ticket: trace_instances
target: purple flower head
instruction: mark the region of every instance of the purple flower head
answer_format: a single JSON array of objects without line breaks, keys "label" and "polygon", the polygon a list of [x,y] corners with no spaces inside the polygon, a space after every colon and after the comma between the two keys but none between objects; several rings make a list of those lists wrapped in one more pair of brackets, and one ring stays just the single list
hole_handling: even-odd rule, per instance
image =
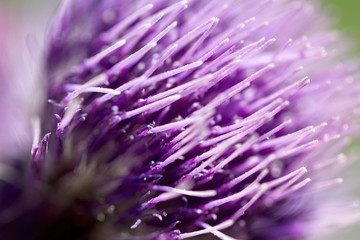
[{"label": "purple flower head", "polygon": [[337,177],[344,165],[345,156],[341,152],[358,129],[355,119],[359,113],[360,84],[352,79],[357,76],[357,64],[343,57],[347,51],[340,36],[331,30],[327,19],[312,1],[190,0],[75,0],[65,1],[49,32],[47,53],[45,57],[44,76],[47,82],[48,103],[35,127],[33,147],[25,160],[14,161],[12,167],[21,173],[16,183],[1,184],[0,193],[9,193],[0,204],[0,239],[72,239],[93,240],[104,239],[153,240],[202,239],[285,240],[318,237],[359,220],[359,211],[331,190],[343,180]]}]

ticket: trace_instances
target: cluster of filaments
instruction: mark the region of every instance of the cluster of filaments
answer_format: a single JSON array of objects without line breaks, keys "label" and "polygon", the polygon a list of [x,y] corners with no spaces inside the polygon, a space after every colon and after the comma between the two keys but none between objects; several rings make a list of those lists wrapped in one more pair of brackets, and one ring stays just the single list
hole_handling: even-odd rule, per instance
[{"label": "cluster of filaments", "polygon": [[[256,216],[277,205],[286,208],[288,199],[313,199],[313,195],[341,182],[336,175],[345,158],[340,151],[350,140],[342,137],[354,130],[352,123],[358,104],[358,87],[352,81],[353,65],[333,65],[332,58],[337,52],[326,52],[324,47],[331,47],[337,39],[334,33],[313,31],[323,24],[307,3],[286,3],[282,1],[170,1],[158,0],[147,4],[141,1],[118,17],[108,6],[101,18],[106,29],[96,34],[97,51],[65,75],[56,75],[51,87],[57,90],[50,93],[58,121],[53,137],[59,139],[47,148],[48,134],[38,145],[35,140],[33,151],[34,163],[47,161],[47,155],[65,161],[74,171],[92,175],[94,203],[100,195],[102,200],[92,213],[101,221],[121,222],[121,231],[131,235],[160,228],[168,230],[157,233],[168,237],[184,239],[210,233],[222,239],[234,239],[225,233],[245,236],[250,226],[242,227],[248,221],[256,224]],[[310,200],[297,215],[314,214]],[[321,174],[326,170],[326,178]]]}]

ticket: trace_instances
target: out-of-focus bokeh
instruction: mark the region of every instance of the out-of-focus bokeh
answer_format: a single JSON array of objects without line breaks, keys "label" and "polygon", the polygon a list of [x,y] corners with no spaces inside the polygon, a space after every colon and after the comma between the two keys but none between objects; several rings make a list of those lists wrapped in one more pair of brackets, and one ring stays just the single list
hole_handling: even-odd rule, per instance
[{"label": "out-of-focus bokeh", "polygon": [[[354,52],[353,51],[354,55],[360,56],[360,15],[359,11],[360,7],[360,0],[322,0],[324,8],[330,12],[330,16],[333,16],[334,20],[335,26],[342,31],[352,40]],[[358,240],[360,235],[360,230],[355,227],[345,232],[343,232],[331,237],[331,240],[345,239],[350,240]],[[360,169],[360,165],[359,161],[353,166],[352,171],[353,179],[356,181],[353,186],[357,191],[357,196],[360,196],[360,192],[359,187],[360,183],[358,178],[354,179],[355,176],[357,176]],[[351,148],[351,151],[360,152],[360,142],[358,139]]]},{"label": "out-of-focus bokeh", "polygon": [[354,40],[355,49],[357,54],[360,55],[360,15],[359,11],[360,7],[360,0],[322,0],[324,7],[331,11],[331,16],[334,16],[335,22],[337,27],[343,31]]},{"label": "out-of-focus bokeh", "polygon": [[[333,16],[337,27],[343,31],[354,40],[355,49],[357,54],[360,55],[360,15],[359,11],[360,7],[360,0],[321,0],[324,8],[331,12],[331,16]],[[0,3],[5,2],[8,4],[21,8],[21,5],[25,5],[30,6],[36,4],[44,4],[49,5],[49,2],[53,2],[55,7],[58,2],[62,2],[59,0],[7,0],[0,0]]]}]

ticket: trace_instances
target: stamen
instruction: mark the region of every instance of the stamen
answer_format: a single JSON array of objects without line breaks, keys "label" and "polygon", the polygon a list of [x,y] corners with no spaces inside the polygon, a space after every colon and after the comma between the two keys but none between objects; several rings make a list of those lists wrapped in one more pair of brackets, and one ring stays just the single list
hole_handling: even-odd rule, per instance
[{"label": "stamen", "polygon": [[211,129],[212,133],[218,135],[225,134],[243,127],[249,127],[254,125],[260,122],[264,118],[261,116],[252,118],[251,115],[245,119],[239,120],[235,123],[234,124],[222,127],[218,127],[216,126]]},{"label": "stamen", "polygon": [[32,123],[33,137],[31,153],[31,155],[33,155],[35,151],[38,147],[39,142],[40,140],[41,128],[40,123],[41,125],[40,118],[38,117],[36,117],[32,119]]},{"label": "stamen", "polygon": [[154,134],[170,130],[175,130],[183,128],[196,122],[204,118],[200,116],[193,116],[195,117],[190,117],[183,120],[178,121],[170,123],[160,126],[155,127],[151,129],[147,130],[140,135],[143,135]]},{"label": "stamen", "polygon": [[298,139],[304,136],[308,136],[310,132],[311,133],[314,133],[315,129],[315,127],[313,126],[309,126],[302,129],[292,133],[287,134],[287,135],[268,140],[264,142],[259,143],[256,147],[257,151],[260,151],[264,149],[278,145],[284,145],[284,143],[289,143],[291,139]]},{"label": "stamen", "polygon": [[230,156],[223,160],[217,165],[213,168],[211,170],[212,172],[216,172],[221,169],[225,167],[227,165],[232,161],[242,154],[247,150],[258,140],[258,136],[257,135],[253,135],[243,144],[238,147]]},{"label": "stamen", "polygon": [[341,178],[337,178],[335,179],[322,181],[312,184],[314,185],[310,187],[309,192],[318,192],[326,190],[342,183],[343,183],[344,180]]},{"label": "stamen", "polygon": [[246,187],[241,191],[237,193],[231,195],[227,197],[211,201],[203,206],[202,209],[205,210],[213,209],[214,208],[220,206],[229,202],[237,201],[242,198],[250,194],[259,188],[261,186],[258,184],[253,184],[255,185],[250,185]]},{"label": "stamen", "polygon": [[123,113],[120,116],[121,120],[124,120],[148,111],[149,113],[152,112],[156,111],[165,107],[180,99],[181,99],[181,95],[177,94],[179,95],[174,95],[160,100],[146,105],[142,107]]},{"label": "stamen", "polygon": [[261,142],[266,139],[267,139],[271,138],[269,137],[280,131],[288,125],[292,123],[292,120],[288,120],[282,123],[278,126],[274,128],[265,134],[260,137],[258,141],[259,142]]},{"label": "stamen", "polygon": [[[213,230],[211,233],[222,240],[238,240],[236,239],[231,237],[223,233],[218,230]],[[207,228],[211,228],[212,227],[208,224],[204,222],[199,222],[199,225],[204,228],[207,229]]]},{"label": "stamen", "polygon": [[[199,113],[203,113],[209,111],[210,109],[214,109],[220,105],[227,100],[230,99],[237,94],[249,86],[251,82],[255,80],[267,72],[275,67],[275,65],[274,64],[270,64],[251,75],[244,80],[230,88],[224,92],[220,94],[213,100],[199,111]],[[235,70],[238,67],[236,66]]]},{"label": "stamen", "polygon": [[311,170],[319,170],[327,167],[332,165],[333,164],[346,162],[346,156],[343,154],[339,154],[339,155],[333,158],[331,158],[327,160],[317,163],[316,163],[313,165]]},{"label": "stamen", "polygon": [[186,52],[181,59],[180,62],[184,63],[191,59],[197,49],[211,33],[215,28],[218,22],[219,22],[219,18],[214,17],[214,18],[211,19],[211,24],[209,27],[202,35]]},{"label": "stamen", "polygon": [[141,224],[142,220],[141,219],[137,219],[136,222],[129,228],[134,229],[136,228]]},{"label": "stamen", "polygon": [[144,74],[145,78],[149,78],[166,60],[173,54],[178,47],[178,45],[176,44],[172,44],[162,55],[161,53],[161,58],[154,63]]},{"label": "stamen", "polygon": [[143,15],[151,10],[154,6],[153,4],[148,4],[143,7],[139,9],[129,16],[122,20],[117,24],[114,26],[109,30],[101,35],[101,39],[102,39],[106,42],[110,42],[114,40],[117,36],[129,26],[137,19]]},{"label": "stamen", "polygon": [[180,234],[180,239],[184,239],[194,237],[205,234],[210,233],[211,233],[216,230],[218,231],[219,230],[225,229],[233,225],[234,223],[234,221],[232,220],[227,220],[213,227],[210,227],[206,229],[202,230],[195,231],[193,232]]},{"label": "stamen", "polygon": [[195,197],[205,198],[212,197],[216,196],[217,192],[214,190],[196,191],[189,190],[183,189],[174,188],[166,186],[163,186],[155,185],[151,188],[154,190],[169,192],[173,192],[178,194],[183,195]]},{"label": "stamen", "polygon": [[[153,77],[149,78],[145,81],[139,85],[134,88],[133,91],[137,91],[137,90],[154,84],[158,82],[169,78],[175,75],[192,70],[193,69],[200,67],[203,63],[202,61],[197,61],[192,63],[191,63],[166,72],[160,74]],[[176,49],[172,50],[175,51],[175,50]]]},{"label": "stamen", "polygon": [[88,68],[92,68],[102,60],[108,56],[113,53],[124,45],[125,45],[127,41],[125,39],[121,39],[104,50],[103,50],[97,54],[92,57],[89,58],[84,61],[84,65]]},{"label": "stamen", "polygon": [[318,140],[315,140],[308,143],[302,145],[298,147],[294,147],[294,148],[288,150],[280,149],[276,152],[272,154],[271,154],[262,161],[257,165],[253,167],[248,171],[239,176],[233,180],[232,179],[232,184],[234,185],[241,182],[245,179],[262,169],[264,168],[272,162],[279,158],[288,157],[292,155],[297,154],[301,152],[306,151],[318,144]]},{"label": "stamen", "polygon": [[306,77],[296,82],[290,85],[279,90],[267,97],[262,98],[255,103],[254,103],[252,107],[253,109],[257,109],[258,107],[262,106],[275,99],[281,97],[285,94],[287,99],[299,90],[306,85],[310,83],[310,81],[308,77]]},{"label": "stamen", "polygon": [[299,183],[298,183],[283,191],[278,193],[274,201],[277,201],[282,199],[286,197],[292,193],[297,191],[302,188],[306,186],[311,180],[310,178],[307,178],[305,179]]},{"label": "stamen", "polygon": [[183,146],[187,143],[194,140],[199,138],[199,135],[201,135],[201,133],[199,133],[198,128],[202,128],[200,125],[201,122],[197,122],[199,123],[195,124],[193,131],[190,132],[187,136],[182,139],[177,143],[170,148],[166,153],[166,154],[163,156],[168,157]]},{"label": "stamen", "polygon": [[235,135],[242,134],[243,138],[244,137],[248,134],[253,132],[264,124],[265,120],[266,119],[262,119],[259,123],[252,126],[240,128],[225,134],[220,135],[216,137],[201,142],[200,146],[205,148],[206,147],[214,145],[217,143],[229,138]]},{"label": "stamen", "polygon": [[237,211],[235,212],[231,218],[232,219],[235,221],[237,221],[241,216],[245,214],[246,210],[248,210],[263,194],[268,190],[268,186],[266,184],[262,184],[255,195],[242,207]]},{"label": "stamen", "polygon": [[174,43],[177,43],[179,46],[178,50],[180,50],[184,47],[190,42],[200,35],[201,35],[213,28],[214,24],[217,25],[215,24],[219,21],[218,19],[213,17],[211,19],[192,30],[186,34]]},{"label": "stamen", "polygon": [[175,161],[185,154],[187,153],[192,149],[198,144],[196,141],[191,141],[186,145],[184,146],[174,154],[173,154],[170,156],[165,160],[159,164],[159,168],[161,169]]},{"label": "stamen", "polygon": [[62,134],[65,128],[69,125],[73,118],[76,113],[78,112],[81,105],[81,103],[79,99],[76,99],[72,100],[64,115],[64,116],[60,122],[58,124],[57,128],[57,132],[60,134]]},{"label": "stamen", "polygon": [[239,134],[238,134],[222,142],[208,151],[198,156],[193,159],[192,160],[195,164],[204,160],[210,157],[212,158],[205,162],[202,165],[189,174],[188,178],[192,178],[193,176],[197,174],[207,166],[217,159],[222,155],[232,146],[240,141],[243,137],[243,135]]},{"label": "stamen", "polygon": [[206,61],[212,56],[220,49],[226,44],[228,44],[230,40],[231,39],[227,38],[225,39],[218,44],[212,49],[210,51],[200,58],[200,60],[204,62]]}]

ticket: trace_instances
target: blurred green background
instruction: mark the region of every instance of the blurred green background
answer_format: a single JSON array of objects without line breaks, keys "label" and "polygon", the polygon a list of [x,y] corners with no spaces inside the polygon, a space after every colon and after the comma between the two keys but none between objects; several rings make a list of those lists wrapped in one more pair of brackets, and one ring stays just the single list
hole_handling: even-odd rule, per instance
[{"label": "blurred green background", "polygon": [[334,16],[335,22],[337,27],[346,33],[349,37],[353,39],[356,51],[356,53],[360,55],[360,11],[359,13],[360,5],[360,0],[322,0],[324,7],[329,10],[332,16]]}]

